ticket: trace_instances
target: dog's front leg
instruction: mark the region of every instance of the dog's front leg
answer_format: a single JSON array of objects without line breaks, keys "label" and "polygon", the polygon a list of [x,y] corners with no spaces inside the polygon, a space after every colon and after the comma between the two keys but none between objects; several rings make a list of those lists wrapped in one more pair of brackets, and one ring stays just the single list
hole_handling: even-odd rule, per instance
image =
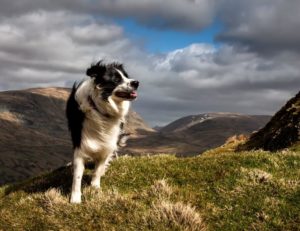
[{"label": "dog's front leg", "polygon": [[73,179],[71,196],[70,201],[72,203],[81,203],[81,183],[84,170],[84,159],[79,155],[78,151],[75,151],[74,155],[73,166]]}]

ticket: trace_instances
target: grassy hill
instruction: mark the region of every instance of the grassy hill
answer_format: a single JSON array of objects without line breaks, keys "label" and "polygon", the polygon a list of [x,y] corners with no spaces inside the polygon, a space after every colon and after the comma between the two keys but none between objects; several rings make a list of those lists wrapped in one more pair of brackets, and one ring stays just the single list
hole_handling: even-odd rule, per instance
[{"label": "grassy hill", "polygon": [[300,230],[300,152],[288,150],[274,153],[262,151],[256,151],[235,153],[231,151],[233,145],[229,144],[214,150],[208,151],[201,156],[185,158],[180,158],[170,155],[160,155],[148,157],[122,157],[113,161],[107,173],[102,181],[102,191],[97,191],[86,185],[90,179],[91,171],[87,169],[84,177],[83,204],[77,205],[68,203],[71,180],[71,167],[67,166],[39,177],[31,179],[17,185],[8,185],[0,188],[0,230]]}]

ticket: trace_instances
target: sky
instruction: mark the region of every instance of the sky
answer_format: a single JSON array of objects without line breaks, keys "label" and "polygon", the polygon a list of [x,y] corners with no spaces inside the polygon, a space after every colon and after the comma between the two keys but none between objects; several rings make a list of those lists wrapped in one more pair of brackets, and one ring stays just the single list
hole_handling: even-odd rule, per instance
[{"label": "sky", "polygon": [[133,109],[139,113],[151,126],[164,125],[183,116],[211,112],[231,112],[247,114],[274,114],[285,102],[299,91],[300,81],[300,0],[164,0],[51,0],[0,0],[0,91],[52,86],[69,87],[75,82],[86,78],[85,71],[90,64],[104,58],[105,62],[117,61],[124,63],[125,68],[131,77],[140,81],[139,97],[133,104]]}]

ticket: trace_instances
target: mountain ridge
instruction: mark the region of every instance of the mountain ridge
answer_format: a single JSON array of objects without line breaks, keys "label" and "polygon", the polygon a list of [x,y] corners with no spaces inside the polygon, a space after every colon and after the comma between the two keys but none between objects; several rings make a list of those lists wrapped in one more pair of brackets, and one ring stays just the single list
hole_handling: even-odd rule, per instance
[{"label": "mountain ridge", "polygon": [[[0,92],[0,147],[1,151],[0,164],[1,184],[27,178],[42,172],[56,168],[72,160],[72,146],[65,116],[65,105],[70,89],[64,88],[50,87],[52,88],[34,88],[17,91],[10,91]],[[120,154],[138,155],[143,154],[170,153],[175,153],[182,156],[199,154],[207,149],[216,147],[224,143],[227,138],[233,135],[244,133],[248,134],[257,129],[263,124],[267,122],[268,117],[255,124],[247,117],[239,116],[247,121],[236,118],[234,122],[221,118],[209,120],[199,124],[196,123],[181,131],[175,132],[158,132],[145,123],[141,116],[134,111],[130,111],[127,123],[125,126],[126,132],[131,134],[127,147],[120,149]],[[231,129],[231,123],[236,123],[236,129]],[[248,123],[252,126],[240,126]],[[223,128],[218,130],[218,126]]]}]

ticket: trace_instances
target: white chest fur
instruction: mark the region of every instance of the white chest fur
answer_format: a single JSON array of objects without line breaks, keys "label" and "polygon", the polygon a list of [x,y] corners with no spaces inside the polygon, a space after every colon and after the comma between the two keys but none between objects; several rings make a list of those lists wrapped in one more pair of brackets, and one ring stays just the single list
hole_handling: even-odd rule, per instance
[{"label": "white chest fur", "polygon": [[101,119],[100,115],[95,115],[95,113],[91,113],[94,118],[87,117],[83,124],[82,135],[81,148],[84,154],[89,156],[95,159],[104,159],[111,154],[117,149],[117,144],[118,138],[120,131],[120,125],[121,121],[114,119]]},{"label": "white chest fur", "polygon": [[[85,114],[85,118],[83,124],[81,135],[81,154],[88,157],[92,157],[93,159],[104,160],[110,155],[117,149],[117,143],[120,132],[120,123],[124,121],[130,105],[129,101],[116,101],[110,96],[106,102],[101,99],[98,94],[90,95],[93,91],[91,90],[92,84],[91,80],[87,80],[80,86],[76,94],[76,99],[79,104],[81,109]],[[92,98],[99,110],[100,111],[95,110],[88,100],[88,96]],[[107,117],[100,114],[99,115],[99,111],[107,113],[112,116]]]}]

